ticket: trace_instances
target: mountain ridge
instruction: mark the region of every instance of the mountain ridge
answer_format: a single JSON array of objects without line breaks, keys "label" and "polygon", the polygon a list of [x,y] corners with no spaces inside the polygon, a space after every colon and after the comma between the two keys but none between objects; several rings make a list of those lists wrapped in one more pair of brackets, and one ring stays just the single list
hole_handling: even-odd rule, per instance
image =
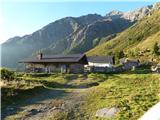
[{"label": "mountain ridge", "polygon": [[160,50],[160,32],[159,34],[160,28],[160,9],[155,9],[155,10],[150,13],[150,14],[139,21],[135,24],[119,34],[119,35],[110,41],[98,46],[97,46],[86,53],[89,55],[104,55],[113,54],[119,51],[123,50],[127,56],[127,57],[138,58],[142,60],[143,61],[152,61],[154,58],[156,62],[160,61],[160,56],[155,56],[157,55],[153,54],[154,49],[154,45],[157,41],[159,45],[159,52]]},{"label": "mountain ridge", "polygon": [[[105,37],[116,34],[123,31],[124,30],[132,25],[138,20],[139,20],[141,16],[135,17],[134,19],[127,18],[123,17],[125,13],[114,11],[112,11],[105,16],[103,16],[96,14],[90,14],[78,17],[66,17],[51,23],[50,23],[39,30],[36,31],[31,34],[20,37],[16,36],[16,37],[10,39],[4,43],[2,45],[2,66],[11,67],[16,67],[17,63],[20,59],[28,57],[40,51],[45,53],[46,54],[60,54],[79,53],[83,53],[93,48],[100,43],[102,38]],[[148,15],[148,10],[144,15],[142,11],[138,11],[143,14],[142,17],[143,16]],[[149,9],[149,7],[147,7],[143,9]],[[151,9],[154,7],[150,8]]]}]

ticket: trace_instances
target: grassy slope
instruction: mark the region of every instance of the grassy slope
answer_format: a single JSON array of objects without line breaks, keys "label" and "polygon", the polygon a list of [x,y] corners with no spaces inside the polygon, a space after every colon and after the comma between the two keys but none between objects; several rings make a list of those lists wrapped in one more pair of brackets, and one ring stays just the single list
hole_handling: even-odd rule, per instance
[{"label": "grassy slope", "polygon": [[150,36],[146,39],[145,40],[140,42],[137,46],[134,46],[140,49],[149,49],[147,48],[152,49],[153,47],[155,42],[160,42],[160,31]]},{"label": "grassy slope", "polygon": [[[153,47],[152,47],[156,41],[160,43],[160,15],[160,10],[155,10],[157,11],[153,11],[150,16],[148,16],[139,21],[129,28],[123,32],[115,38],[114,39],[96,47],[93,49],[87,52],[88,55],[106,55],[112,52],[120,50],[124,50],[127,54],[129,52],[131,48],[137,48],[137,47],[141,48],[141,51],[145,51],[146,48],[149,48],[151,52],[150,52],[149,56],[155,57],[152,55]],[[145,57],[143,56],[143,57],[139,56],[141,58]],[[146,57],[147,55],[144,56]]]},{"label": "grassy slope", "polygon": [[158,95],[160,94],[159,88],[160,82],[160,75],[156,74],[120,74],[115,75],[117,74],[109,76],[107,80],[99,85],[99,86],[92,88],[91,88],[87,94],[86,102],[82,105],[79,106],[80,115],[77,113],[73,114],[76,118],[93,120],[97,119],[95,116],[96,111],[101,108],[108,107],[118,107],[120,110],[115,119],[113,120],[135,120],[137,119],[144,114],[144,112],[148,110],[149,108],[160,100]]},{"label": "grassy slope", "polygon": [[[130,75],[130,73],[118,74],[91,74],[87,75],[67,74],[54,74],[50,76],[46,77],[31,77],[26,76],[24,77],[27,81],[30,79],[34,81],[39,81],[43,80],[47,82],[45,89],[48,89],[48,87],[57,88],[65,90],[70,90],[70,87],[71,87],[72,90],[76,89],[85,85],[87,89],[82,99],[82,103],[75,103],[76,105],[72,111],[64,112],[60,112],[56,114],[58,114],[57,119],[58,120],[62,119],[62,115],[64,119],[68,120],[73,119],[92,120],[99,119],[95,117],[95,114],[97,110],[105,107],[118,107],[120,110],[115,119],[117,119],[128,120],[126,119],[134,120],[138,118],[153,105],[159,101],[160,99],[160,74],[136,74],[132,72]],[[100,84],[97,86],[92,87],[88,88],[87,85],[91,83],[95,83],[96,82]],[[24,100],[19,98],[19,101],[12,99],[12,102],[17,103],[15,102],[22,101]],[[31,90],[33,95],[36,95],[33,93],[40,94],[36,92],[38,90],[34,91]],[[71,86],[65,87],[66,84],[70,84],[73,86]],[[58,84],[56,86],[54,85],[57,80]],[[13,97],[6,97],[11,100],[11,99]],[[20,97],[24,92],[18,95]],[[23,95],[23,96],[25,100],[27,98]],[[55,115],[53,119],[54,120],[55,120]],[[31,97],[30,95],[29,98]]]}]

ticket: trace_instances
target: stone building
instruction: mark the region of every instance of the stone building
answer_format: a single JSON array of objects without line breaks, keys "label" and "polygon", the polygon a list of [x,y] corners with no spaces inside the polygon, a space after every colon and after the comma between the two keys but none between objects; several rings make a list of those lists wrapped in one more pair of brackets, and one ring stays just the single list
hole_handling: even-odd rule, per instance
[{"label": "stone building", "polygon": [[67,55],[57,55],[49,56],[45,56],[41,53],[37,55],[37,57],[25,59],[18,62],[20,63],[24,63],[25,65],[25,71],[28,72],[46,72],[50,73],[53,72],[70,73],[83,73],[84,71],[84,65],[87,65],[88,63],[87,58],[85,54],[81,54]]}]

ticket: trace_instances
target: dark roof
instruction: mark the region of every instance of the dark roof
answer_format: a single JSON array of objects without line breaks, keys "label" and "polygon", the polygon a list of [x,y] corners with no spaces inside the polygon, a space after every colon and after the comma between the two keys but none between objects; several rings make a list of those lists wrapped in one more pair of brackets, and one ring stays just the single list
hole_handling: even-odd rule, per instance
[{"label": "dark roof", "polygon": [[88,58],[87,56],[88,62],[99,63],[113,63],[114,62],[113,59],[115,57],[111,56],[89,56]]},{"label": "dark roof", "polygon": [[69,63],[73,62],[74,63],[79,62],[84,56],[85,58],[85,54],[74,54],[70,55],[58,55],[46,56],[42,56],[42,59],[38,59],[37,57],[25,59],[18,62],[20,63]]}]

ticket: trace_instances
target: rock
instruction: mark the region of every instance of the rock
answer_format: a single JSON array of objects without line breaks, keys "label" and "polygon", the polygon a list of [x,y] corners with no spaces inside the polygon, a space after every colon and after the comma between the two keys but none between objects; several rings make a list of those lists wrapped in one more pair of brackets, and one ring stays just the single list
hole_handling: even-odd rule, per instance
[{"label": "rock", "polygon": [[62,104],[61,109],[65,109],[65,104]]},{"label": "rock", "polygon": [[36,114],[40,112],[41,112],[41,110],[33,109],[32,109],[28,111],[29,114],[27,115],[31,116]]},{"label": "rock", "polygon": [[101,109],[96,112],[96,117],[100,117],[109,118],[113,118],[118,111],[118,108],[113,107],[111,108],[105,108]]},{"label": "rock", "polygon": [[12,107],[8,107],[7,110],[12,111],[15,109]]},{"label": "rock", "polygon": [[51,109],[55,110],[59,108],[58,107],[54,107]]}]

